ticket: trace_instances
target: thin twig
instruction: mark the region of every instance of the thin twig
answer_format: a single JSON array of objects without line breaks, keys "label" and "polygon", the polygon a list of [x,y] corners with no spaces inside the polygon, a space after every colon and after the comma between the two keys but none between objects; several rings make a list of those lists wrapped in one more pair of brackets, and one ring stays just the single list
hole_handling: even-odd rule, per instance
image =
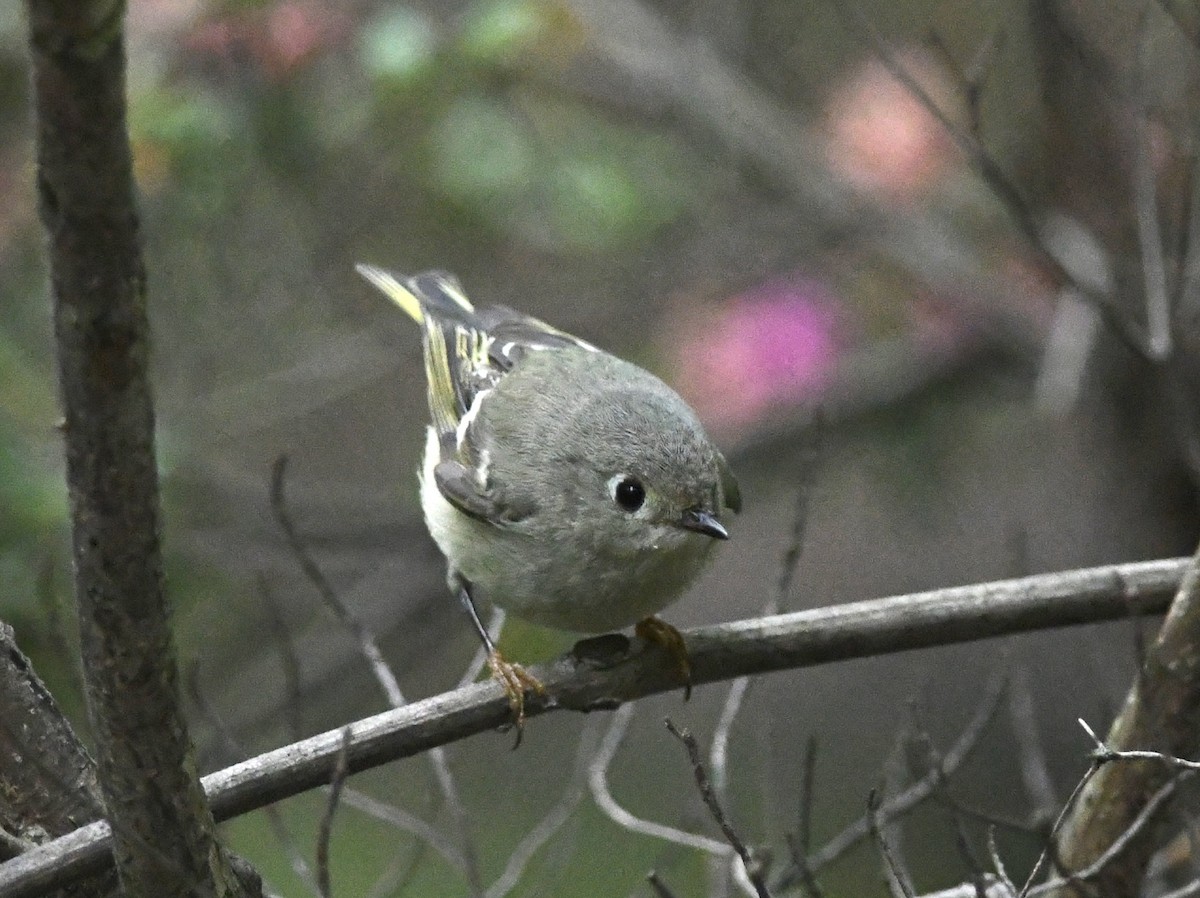
[{"label": "thin twig", "polygon": [[1156,898],[1192,898],[1200,893],[1200,878],[1189,883],[1174,890],[1159,894]]},{"label": "thin twig", "polygon": [[914,898],[914,893],[906,875],[897,862],[882,831],[879,816],[879,795],[873,788],[868,797],[867,811],[865,816],[869,833],[875,842],[885,863],[885,875],[891,893],[898,898]]},{"label": "thin twig", "polygon": [[1044,883],[1030,890],[1027,894],[1034,896],[1058,889],[1072,882],[1091,880],[1099,875],[1107,865],[1121,855],[1130,843],[1155,815],[1166,801],[1173,797],[1179,786],[1184,780],[1190,777],[1191,771],[1186,771],[1166,782],[1147,802],[1126,830],[1094,861],[1085,868],[1074,872],[1069,876]]},{"label": "thin twig", "polygon": [[[184,678],[187,693],[203,719],[211,726],[223,744],[227,755],[231,758],[241,759],[247,756],[247,751],[224,719],[208,700],[200,686],[197,663],[193,662],[187,668]],[[274,836],[286,855],[293,872],[314,894],[320,895],[318,882],[296,840],[277,805],[269,805],[262,809]]]},{"label": "thin twig", "polygon": [[322,898],[332,898],[331,875],[329,861],[329,851],[334,819],[348,772],[347,758],[351,741],[351,729],[347,726],[343,731],[342,748],[338,755],[331,775],[329,791],[325,810],[319,822],[315,856],[316,860],[318,889]]},{"label": "thin twig", "polygon": [[824,413],[818,408],[814,413],[811,425],[805,432],[802,445],[798,449],[797,467],[798,471],[789,541],[780,565],[780,572],[773,599],[764,605],[764,614],[774,614],[787,609],[788,601],[804,548],[812,497],[825,449],[826,427]]},{"label": "thin twig", "polygon": [[[803,551],[813,490],[823,454],[826,429],[824,414],[819,407],[814,413],[811,426],[805,430],[803,440],[797,451],[795,497],[789,540],[780,565],[780,572],[775,591],[763,605],[763,615],[776,614],[788,607],[788,600]],[[714,788],[721,801],[727,800],[728,743],[750,687],[750,678],[739,678],[731,683],[710,745],[709,760]]]},{"label": "thin twig", "polygon": [[[317,591],[325,605],[353,635],[362,655],[393,709],[403,708],[407,703],[396,677],[383,657],[373,633],[342,599],[332,586],[298,534],[288,508],[285,495],[286,455],[279,455],[273,465],[270,490],[270,503],[276,519],[299,565]],[[483,885],[476,846],[471,834],[470,823],[444,750],[439,747],[428,751],[428,762],[455,824],[462,847],[462,855],[466,864],[465,871],[471,895],[480,898],[483,894]]]},{"label": "thin twig", "polygon": [[1092,755],[1096,761],[1102,764],[1118,760],[1152,760],[1161,762],[1173,767],[1191,771],[1200,770],[1200,761],[1194,761],[1181,758],[1156,751],[1142,750],[1114,750],[1102,741],[1086,721],[1081,718],[1077,721],[1097,746]]},{"label": "thin twig", "polygon": [[436,852],[454,868],[465,874],[466,862],[460,850],[432,825],[406,809],[380,800],[347,785],[343,790],[342,803],[362,812],[375,819],[414,835]]},{"label": "thin twig", "polygon": [[1147,327],[1147,350],[1152,361],[1165,361],[1172,353],[1171,314],[1157,193],[1157,185],[1150,143],[1148,80],[1147,66],[1149,50],[1148,6],[1139,15],[1136,75],[1140,102],[1134,112],[1132,189],[1144,281],[1143,286]]},{"label": "thin twig", "polygon": [[1028,669],[1022,665],[1017,665],[1013,670],[1008,705],[1010,725],[1017,744],[1017,755],[1022,781],[1033,806],[1033,820],[1048,823],[1058,805],[1049,769],[1046,753],[1038,732]]},{"label": "thin twig", "polygon": [[299,536],[286,501],[285,486],[288,456],[281,454],[276,459],[272,467],[270,487],[270,504],[276,521],[284,535],[288,545],[305,576],[317,590],[324,604],[356,639],[359,649],[391,707],[399,708],[407,703],[395,676],[384,659],[372,633],[342,600],[312,556],[303,540]]},{"label": "thin twig", "polygon": [[[993,720],[1005,691],[1005,678],[997,676],[989,686],[980,707],[935,769],[900,793],[881,804],[878,810],[879,819],[883,825],[908,812],[934,794],[939,782],[956,771],[977,746],[986,727]],[[870,834],[870,821],[864,816],[849,826],[809,857],[809,865],[815,871],[828,865]]]},{"label": "thin twig", "polygon": [[283,689],[283,709],[290,735],[293,739],[299,738],[303,731],[300,664],[294,641],[288,628],[279,604],[264,575],[260,572],[257,577],[258,592],[263,601],[274,642],[278,649],[282,669]]},{"label": "thin twig", "polygon": [[1034,882],[1041,873],[1055,848],[1055,840],[1059,831],[1078,797],[1087,784],[1102,766],[1100,762],[1093,760],[1068,797],[1046,837],[1045,844],[1019,893],[1017,898],[1026,898],[1030,893]]},{"label": "thin twig", "polygon": [[721,857],[730,853],[729,846],[713,839],[637,817],[617,802],[609,789],[607,781],[607,771],[625,735],[634,709],[634,705],[624,705],[614,713],[612,723],[589,767],[589,786],[594,800],[599,809],[618,825],[625,829]]},{"label": "thin twig", "polygon": [[665,724],[668,731],[683,743],[687,752],[699,793],[707,808],[728,842],[740,858],[747,875],[752,883],[759,898],[771,898],[762,876],[762,872],[749,849],[731,824],[717,796],[712,787],[702,761],[699,747],[695,739],[687,729],[680,729],[667,717]]},{"label": "thin twig", "polygon": [[786,839],[798,879],[798,883],[808,894],[810,898],[823,898],[824,894],[808,861],[811,841],[812,812],[814,799],[817,740],[815,735],[810,735],[806,742],[800,788],[799,811],[796,834],[794,838],[788,835]]},{"label": "thin twig", "polygon": [[899,61],[874,23],[854,0],[826,0],[851,32],[870,47],[887,71],[932,115],[1003,206],[1021,233],[1058,280],[1073,287],[1095,307],[1123,343],[1140,357],[1148,358],[1147,339],[1135,322],[1129,320],[1108,296],[1079,281],[1046,244],[1034,212],[1016,185],[1007,175],[998,161],[979,140],[960,127],[944,112],[910,72]]},{"label": "thin twig", "polygon": [[1017,894],[1017,887],[1008,875],[1003,861],[998,849],[995,836],[995,826],[989,826],[987,832],[987,847],[994,871],[1006,890],[1006,898],[1014,898]]},{"label": "thin twig", "polygon": [[652,870],[647,874],[647,881],[653,889],[658,898],[675,898],[674,894],[658,875],[657,872]]},{"label": "thin twig", "polygon": [[954,825],[956,847],[960,856],[967,868],[976,892],[976,898],[986,898],[987,882],[988,875],[970,843],[969,837],[961,814],[958,813],[956,805],[946,795],[947,803],[952,821]]},{"label": "thin twig", "polygon": [[731,683],[724,702],[721,715],[714,730],[713,740],[710,749],[710,763],[714,790],[722,800],[726,799],[728,760],[728,745],[734,724],[750,685],[750,677],[741,677]]},{"label": "thin twig", "polygon": [[486,891],[486,898],[502,898],[516,886],[529,862],[547,841],[561,829],[578,805],[585,791],[584,779],[589,761],[595,754],[598,741],[599,718],[591,716],[581,731],[575,758],[573,774],[562,797],[522,839],[510,855],[504,871]]}]

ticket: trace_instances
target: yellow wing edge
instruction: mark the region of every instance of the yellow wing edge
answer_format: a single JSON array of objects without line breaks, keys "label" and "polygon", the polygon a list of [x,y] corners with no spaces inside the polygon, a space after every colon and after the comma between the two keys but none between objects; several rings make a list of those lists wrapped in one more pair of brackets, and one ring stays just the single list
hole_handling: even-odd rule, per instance
[{"label": "yellow wing edge", "polygon": [[424,314],[417,296],[394,275],[386,270],[368,263],[356,263],[355,268],[358,273],[390,299],[406,314],[418,324],[424,323]]}]

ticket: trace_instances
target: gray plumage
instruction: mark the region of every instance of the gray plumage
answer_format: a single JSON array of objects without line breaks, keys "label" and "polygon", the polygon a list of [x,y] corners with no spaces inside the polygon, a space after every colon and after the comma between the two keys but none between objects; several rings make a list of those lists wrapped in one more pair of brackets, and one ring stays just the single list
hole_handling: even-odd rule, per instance
[{"label": "gray plumage", "polygon": [[420,307],[432,417],[421,476],[421,500],[430,531],[448,561],[452,584],[463,578],[499,606],[536,623],[581,632],[597,632],[627,626],[664,608],[697,576],[718,540],[727,537],[722,521],[741,507],[736,483],[726,463],[687,404],[658,377],[529,317],[503,308],[475,311],[451,277],[434,273],[405,280],[362,265],[359,270],[407,311]]}]

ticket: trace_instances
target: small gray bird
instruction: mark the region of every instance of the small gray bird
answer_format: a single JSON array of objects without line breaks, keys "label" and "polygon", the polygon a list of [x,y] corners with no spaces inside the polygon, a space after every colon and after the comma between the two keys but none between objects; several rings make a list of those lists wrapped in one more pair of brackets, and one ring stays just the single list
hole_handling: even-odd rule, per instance
[{"label": "small gray bird", "polygon": [[722,518],[740,510],[740,495],[733,474],[688,405],[658,377],[536,319],[501,306],[475,310],[454,276],[434,271],[406,279],[364,263],[356,269],[422,327],[430,417],[419,491],[427,526],[448,562],[448,582],[466,606],[486,648],[490,670],[506,691],[518,723],[522,722],[525,690],[544,691],[536,678],[501,656],[481,623],[474,601],[477,589],[495,604],[531,622],[571,631],[597,633],[638,623],[637,634],[664,644],[674,655],[686,682],[689,672],[686,650],[678,630],[652,616],[675,599],[698,574],[717,540],[729,538]]}]

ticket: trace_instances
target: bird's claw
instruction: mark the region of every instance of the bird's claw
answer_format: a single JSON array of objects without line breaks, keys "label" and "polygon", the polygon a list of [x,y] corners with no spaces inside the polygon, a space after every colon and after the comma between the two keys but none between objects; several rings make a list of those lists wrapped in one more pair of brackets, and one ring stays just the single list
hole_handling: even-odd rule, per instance
[{"label": "bird's claw", "polygon": [[685,640],[678,629],[657,617],[651,616],[636,623],[635,632],[638,637],[661,646],[670,656],[675,663],[679,677],[683,684],[685,701],[690,699],[692,685],[690,660]]},{"label": "bird's claw", "polygon": [[497,681],[507,696],[517,730],[517,740],[514,748],[519,745],[525,717],[525,692],[530,691],[540,696],[546,693],[544,685],[535,677],[519,664],[507,661],[497,650],[488,654],[487,661],[493,679]]}]

